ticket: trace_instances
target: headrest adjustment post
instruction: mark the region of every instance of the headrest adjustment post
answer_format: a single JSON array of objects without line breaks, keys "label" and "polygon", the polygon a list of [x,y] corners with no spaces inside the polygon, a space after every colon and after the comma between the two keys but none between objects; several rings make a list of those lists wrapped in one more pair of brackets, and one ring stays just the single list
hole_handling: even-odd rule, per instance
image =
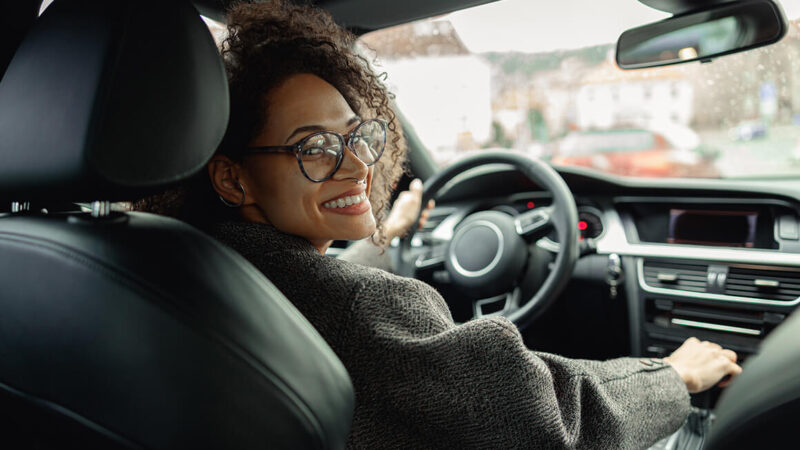
[{"label": "headrest adjustment post", "polygon": [[11,205],[11,212],[14,213],[18,213],[24,211],[29,211],[30,209],[30,202],[12,202]]},{"label": "headrest adjustment post", "polygon": [[91,204],[91,216],[94,218],[99,218],[106,217],[110,214],[111,210],[109,201],[93,201]]}]

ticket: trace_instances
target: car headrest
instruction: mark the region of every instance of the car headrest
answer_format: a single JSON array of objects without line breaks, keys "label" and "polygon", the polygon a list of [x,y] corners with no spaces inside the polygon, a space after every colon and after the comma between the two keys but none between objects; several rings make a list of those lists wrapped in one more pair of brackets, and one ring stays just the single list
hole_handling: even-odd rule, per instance
[{"label": "car headrest", "polygon": [[12,2],[5,2],[2,6],[2,14],[0,14],[0,79],[1,79],[8,64],[25,34],[35,21],[37,17],[41,4],[41,0],[19,0]]},{"label": "car headrest", "polygon": [[56,0],[37,21],[18,49],[0,84],[0,201],[79,201],[132,199],[190,176],[202,168],[213,154],[225,131],[229,112],[227,83],[223,63],[209,31],[193,6],[186,1],[120,0]]}]

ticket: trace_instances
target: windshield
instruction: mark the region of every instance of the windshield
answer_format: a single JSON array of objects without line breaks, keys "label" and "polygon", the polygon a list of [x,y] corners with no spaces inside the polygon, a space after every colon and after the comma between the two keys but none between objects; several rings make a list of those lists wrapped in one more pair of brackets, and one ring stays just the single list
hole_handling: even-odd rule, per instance
[{"label": "windshield", "polygon": [[614,41],[626,29],[669,17],[634,0],[532,2],[526,0],[506,0],[371,33],[360,38],[361,50],[379,72],[383,72],[397,104],[438,165],[445,166],[465,156],[488,150],[514,151],[545,159],[556,165],[579,166],[622,176],[730,178],[800,175],[800,0],[780,2],[789,20],[789,33],[778,44],[716,59],[710,63],[698,63],[629,71],[620,70],[614,61]]}]

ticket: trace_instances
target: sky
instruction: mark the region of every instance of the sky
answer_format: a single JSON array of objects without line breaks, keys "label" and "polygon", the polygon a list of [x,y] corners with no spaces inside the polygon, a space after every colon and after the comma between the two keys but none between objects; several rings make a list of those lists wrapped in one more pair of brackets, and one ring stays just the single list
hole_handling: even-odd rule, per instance
[{"label": "sky", "polygon": [[[621,33],[626,29],[667,18],[669,14],[655,10],[634,0],[504,0],[452,13],[441,18],[451,22],[467,47],[473,52],[502,51],[537,52],[577,48],[615,42]],[[782,0],[781,4],[788,18],[793,19],[800,17],[800,0]]]}]

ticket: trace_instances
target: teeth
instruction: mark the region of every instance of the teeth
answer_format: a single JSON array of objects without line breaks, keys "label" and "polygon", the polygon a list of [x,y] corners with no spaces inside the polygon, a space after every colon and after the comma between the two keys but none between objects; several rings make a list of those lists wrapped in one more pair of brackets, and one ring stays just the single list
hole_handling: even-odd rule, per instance
[{"label": "teeth", "polygon": [[362,193],[357,195],[344,197],[322,204],[326,208],[341,208],[352,205],[360,203],[367,199],[366,193]]}]

